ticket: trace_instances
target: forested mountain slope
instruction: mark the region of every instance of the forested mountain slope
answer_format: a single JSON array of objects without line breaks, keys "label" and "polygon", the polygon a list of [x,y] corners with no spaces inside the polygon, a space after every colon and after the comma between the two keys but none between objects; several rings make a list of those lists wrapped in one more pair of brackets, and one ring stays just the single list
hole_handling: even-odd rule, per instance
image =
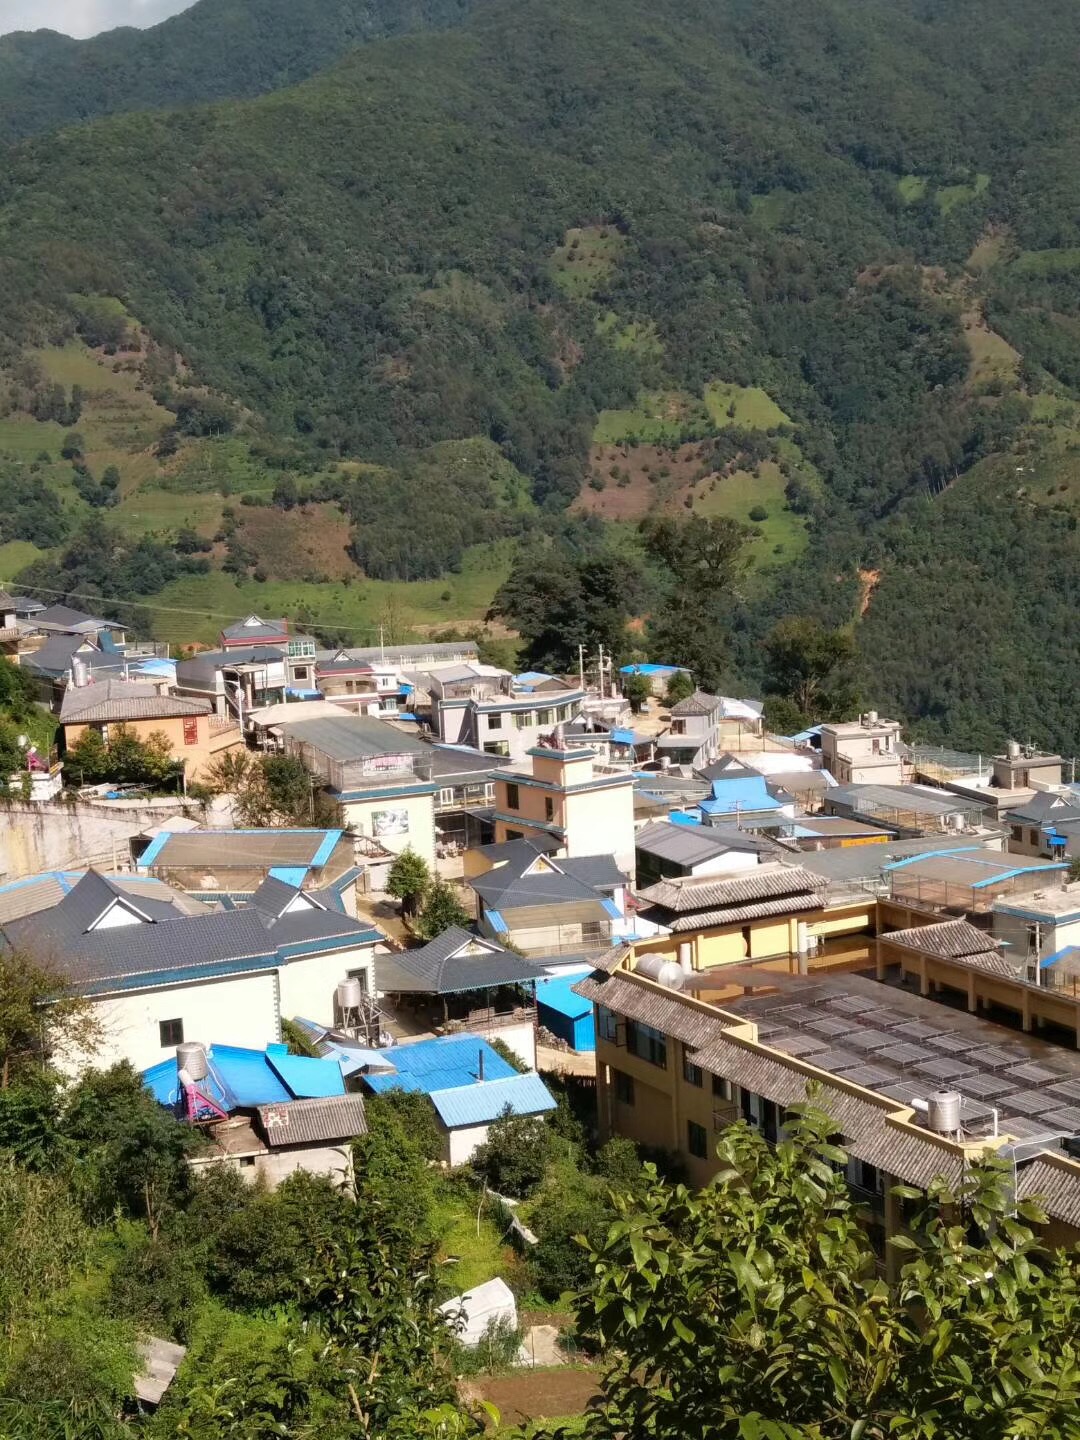
[{"label": "forested mountain slope", "polygon": [[[654,495],[702,513],[724,503],[723,466],[771,483],[788,528],[770,547],[768,582],[733,600],[734,661],[753,684],[762,628],[779,614],[815,611],[837,622],[859,618],[868,691],[962,744],[997,743],[1007,727],[1080,749],[1069,697],[1080,684],[1077,545],[1080,347],[1080,173],[1072,162],[1080,116],[1071,65],[1080,39],[1080,10],[1068,0],[1040,5],[1037,26],[1021,0],[806,0],[492,0],[451,31],[378,40],[299,86],[246,102],[109,119],[16,147],[0,183],[0,329],[13,347],[63,338],[85,295],[116,296],[202,380],[279,438],[326,460],[349,457],[399,466],[445,441],[477,436],[496,445],[550,516],[574,508],[632,520]],[[379,510],[377,483],[351,498],[359,520]],[[427,471],[410,481],[414,498],[436,481]]]},{"label": "forested mountain slope", "polygon": [[471,9],[471,0],[200,0],[189,10],[146,30],[121,28],[81,41],[50,31],[18,32],[0,38],[0,143],[110,114],[253,96],[296,83],[332,63],[356,44],[417,29],[455,25]]}]

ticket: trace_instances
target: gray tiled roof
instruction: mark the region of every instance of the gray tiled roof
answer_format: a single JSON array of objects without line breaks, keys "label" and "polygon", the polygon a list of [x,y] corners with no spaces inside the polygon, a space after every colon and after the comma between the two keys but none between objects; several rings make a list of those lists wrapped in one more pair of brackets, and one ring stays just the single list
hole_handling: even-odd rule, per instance
[{"label": "gray tiled roof", "polygon": [[81,628],[92,631],[100,629],[123,629],[119,623],[91,615],[61,604],[55,604],[35,612],[34,621],[36,625],[69,631]]},{"label": "gray tiled roof", "polygon": [[552,861],[560,870],[587,885],[599,890],[613,889],[625,884],[628,877],[619,869],[612,855],[592,855],[594,856],[560,857]]},{"label": "gray tiled roof", "polygon": [[[376,958],[376,981],[382,991],[394,993],[428,993],[445,995],[536,980],[542,972],[541,968],[493,942],[458,927],[452,927],[423,947]],[[480,953],[470,954],[463,953],[468,947],[479,947]]]},{"label": "gray tiled roof", "polygon": [[64,693],[60,714],[61,725],[97,722],[116,722],[175,717],[208,715],[211,709],[209,702],[173,695],[160,695],[153,685],[116,678],[110,678],[81,687],[69,686]]},{"label": "gray tiled roof", "polygon": [[377,936],[369,926],[336,911],[306,909],[275,919],[253,906],[191,915],[140,900],[137,908],[152,915],[152,922],[84,933],[86,908],[76,896],[76,890],[50,910],[5,923],[0,931],[8,947],[48,958],[73,985],[93,990],[107,989],[115,982],[129,982],[161,973],[221,968],[247,961],[241,968],[250,968],[260,961],[276,965],[280,947],[354,936],[358,943],[368,943]]},{"label": "gray tiled roof", "polygon": [[264,621],[256,615],[252,615],[224,627],[220,633],[227,639],[254,639],[284,636],[288,634],[288,621],[283,618],[272,619]]},{"label": "gray tiled roof", "polygon": [[1016,1189],[1019,1199],[1039,1199],[1050,1216],[1075,1227],[1080,1227],[1080,1177],[1049,1159],[1037,1156],[1033,1161],[1019,1170]]},{"label": "gray tiled roof", "polygon": [[[74,655],[82,650],[82,657],[89,663],[103,660],[105,656],[83,635],[51,635],[39,649],[27,652],[19,657],[22,668],[40,674],[51,676],[61,676],[69,669]],[[109,660],[112,667],[118,663],[115,656]]]},{"label": "gray tiled roof", "polygon": [[579,903],[588,900],[599,902],[602,898],[596,890],[573,876],[551,869],[543,874],[519,875],[506,866],[468,879],[466,883],[491,907],[511,909],[542,905]]},{"label": "gray tiled roof", "polygon": [[301,888],[272,875],[268,875],[255,890],[251,897],[250,903],[265,914],[275,918],[280,917],[301,892]]},{"label": "gray tiled roof", "polygon": [[739,924],[772,916],[789,915],[818,908],[821,902],[818,893],[800,892],[796,894],[741,905],[674,915],[661,907],[645,907],[639,912],[642,918],[667,926],[673,932],[684,932],[730,924]]},{"label": "gray tiled roof", "polygon": [[711,714],[721,706],[721,698],[700,690],[696,690],[692,695],[674,705],[670,713],[674,716],[699,716]]},{"label": "gray tiled roof", "polygon": [[363,1098],[358,1093],[338,1096],[301,1099],[279,1104],[259,1106],[256,1110],[261,1130],[270,1149],[280,1149],[299,1144],[328,1143],[347,1140],[368,1132]]},{"label": "gray tiled roof", "polygon": [[[727,841],[713,836],[710,830],[700,826],[688,826],[660,820],[645,826],[635,834],[635,848],[645,853],[682,864],[696,864],[722,855],[734,847]],[[753,852],[758,848],[752,841],[740,847]]]},{"label": "gray tiled roof", "polygon": [[948,958],[965,958],[990,952],[1000,955],[1000,948],[987,933],[961,918],[886,933],[882,938],[894,943],[932,955]]},{"label": "gray tiled roof", "polygon": [[819,878],[800,866],[768,864],[734,877],[680,877],[663,880],[638,892],[642,900],[679,914],[750,904],[775,898],[815,893],[822,889]]}]

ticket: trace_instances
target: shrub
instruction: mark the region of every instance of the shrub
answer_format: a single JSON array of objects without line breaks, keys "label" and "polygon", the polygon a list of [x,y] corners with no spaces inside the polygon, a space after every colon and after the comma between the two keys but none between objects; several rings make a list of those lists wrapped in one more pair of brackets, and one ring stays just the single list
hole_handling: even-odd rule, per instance
[{"label": "shrub", "polygon": [[768,519],[768,512],[766,508],[760,505],[755,505],[749,512],[749,519],[755,523],[759,523]]},{"label": "shrub", "polygon": [[493,1190],[516,1198],[524,1198],[532,1194],[542,1182],[552,1155],[552,1136],[545,1121],[537,1117],[514,1116],[508,1106],[501,1116],[489,1127],[487,1141],[476,1150],[471,1163],[476,1175]]}]

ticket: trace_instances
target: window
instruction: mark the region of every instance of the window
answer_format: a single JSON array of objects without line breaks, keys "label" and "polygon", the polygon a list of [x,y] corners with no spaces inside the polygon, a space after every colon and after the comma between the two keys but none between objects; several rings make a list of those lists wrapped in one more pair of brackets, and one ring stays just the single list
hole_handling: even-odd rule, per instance
[{"label": "window", "polygon": [[506,829],[506,840],[509,841],[519,840],[524,838],[523,832],[515,829]]},{"label": "window", "polygon": [[714,1097],[730,1102],[732,1101],[732,1086],[731,1081],[718,1076],[712,1075],[712,1093]]},{"label": "window", "polygon": [[1035,829],[1031,829],[1029,832],[1029,842],[1033,845],[1038,845],[1039,841],[1039,832]]},{"label": "window", "polygon": [[525,712],[519,712],[514,714],[513,720],[515,728],[519,730],[529,728],[531,721],[531,717],[529,713]]},{"label": "window", "polygon": [[541,726],[551,725],[552,721],[552,713],[551,709],[541,709],[537,714],[536,719],[536,723]]},{"label": "window", "polygon": [[508,742],[504,741],[486,741],[483,747],[485,753],[496,756],[507,758],[509,755],[509,749]]},{"label": "window", "polygon": [[196,716],[183,717],[183,742],[185,746],[197,745],[198,741],[198,721]]},{"label": "window", "polygon": [[687,1121],[687,1147],[690,1154],[697,1158],[707,1158],[708,1148],[708,1138],[706,1129],[698,1123],[693,1121]]},{"label": "window", "polygon": [[555,805],[552,797],[548,796],[545,799],[545,816],[547,821],[553,821],[555,817]]},{"label": "window", "polygon": [[618,1019],[614,1012],[604,1006],[599,1006],[598,1014],[600,1038],[610,1043],[618,1043]]},{"label": "window", "polygon": [[684,1044],[682,1048],[682,1059],[683,1077],[686,1082],[698,1088],[703,1087],[703,1073],[700,1067],[693,1063],[689,1058],[690,1048]]},{"label": "window", "polygon": [[500,714],[492,714],[487,717],[487,726],[489,730],[501,730],[503,727],[503,716]]},{"label": "window", "polygon": [[178,1018],[159,1022],[159,1037],[161,1048],[173,1047],[183,1043],[184,1036],[183,1023],[182,1019]]},{"label": "window", "polygon": [[240,1168],[255,1168],[256,1159],[254,1156],[241,1156],[239,1162]]},{"label": "window", "polygon": [[1014,825],[1011,828],[1012,837],[1014,841],[1021,842],[1023,841],[1023,826]]},{"label": "window", "polygon": [[879,737],[874,737],[871,742],[873,755],[881,755],[881,741]]},{"label": "window", "polygon": [[520,808],[520,795],[519,786],[515,783],[508,783],[506,786],[506,804],[508,809],[517,810]]},{"label": "window", "polygon": [[443,807],[448,807],[454,804],[455,794],[455,790],[451,787],[439,789],[438,796],[438,804]]},{"label": "window", "polygon": [[666,1068],[667,1058],[666,1038],[662,1032],[651,1026],[628,1020],[626,1024],[626,1047],[628,1051],[643,1060],[660,1068]]},{"label": "window", "polygon": [[633,1106],[635,1102],[633,1077],[619,1070],[613,1070],[614,1090],[616,1100],[622,1105]]}]

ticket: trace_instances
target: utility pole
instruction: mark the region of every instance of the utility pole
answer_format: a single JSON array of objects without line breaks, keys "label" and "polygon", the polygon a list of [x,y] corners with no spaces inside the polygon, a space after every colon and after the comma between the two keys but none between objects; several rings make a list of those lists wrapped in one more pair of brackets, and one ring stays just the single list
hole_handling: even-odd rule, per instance
[{"label": "utility pole", "polygon": [[581,691],[585,690],[584,648],[582,643],[578,645],[579,654],[579,680]]},{"label": "utility pole", "polygon": [[384,630],[384,626],[380,624],[379,630],[380,658],[382,663],[385,664]]},{"label": "utility pole", "polygon": [[604,655],[602,643],[599,646],[599,660],[598,664],[599,678],[599,697],[602,702],[604,698]]}]

